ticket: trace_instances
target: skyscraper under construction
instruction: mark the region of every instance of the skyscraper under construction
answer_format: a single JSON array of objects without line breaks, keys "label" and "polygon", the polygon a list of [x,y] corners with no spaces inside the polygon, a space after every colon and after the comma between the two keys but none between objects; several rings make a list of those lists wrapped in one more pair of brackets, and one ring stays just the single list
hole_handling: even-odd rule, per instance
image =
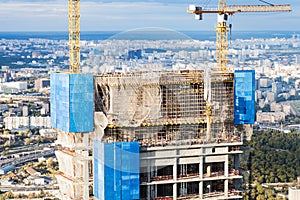
[{"label": "skyscraper under construction", "polygon": [[[234,87],[234,72],[215,71],[211,72],[182,70],[177,71],[137,72],[122,74],[103,74],[95,77],[95,107],[96,119],[95,124],[101,124],[100,120],[105,122],[103,130],[94,144],[94,192],[97,199],[229,199],[238,199],[242,197],[239,191],[242,177],[239,171],[239,156],[242,152],[240,148],[246,132],[245,126],[236,124],[252,123],[254,114],[253,99],[254,71],[236,71],[235,81],[236,85]],[[234,95],[235,88],[239,89]]]},{"label": "skyscraper under construction", "polygon": [[57,177],[62,199],[88,199],[93,196],[97,200],[124,200],[145,199],[149,200],[194,199],[241,199],[240,189],[242,177],[239,170],[240,165],[239,156],[242,152],[240,148],[243,143],[243,138],[251,128],[247,129],[246,124],[254,124],[254,70],[245,70],[233,72],[222,68],[199,70],[134,71],[123,73],[104,73],[96,75],[80,73],[79,38],[79,0],[69,0],[70,61],[71,65],[69,73],[51,73],[51,123],[58,133],[58,141],[59,149],[56,153],[59,163],[60,172]]},{"label": "skyscraper under construction", "polygon": [[[171,70],[169,71],[158,71],[98,74],[93,76],[81,74],[79,80],[76,74],[52,74],[53,83],[59,83],[51,86],[51,90],[59,91],[58,87],[68,84],[61,84],[56,77],[70,76],[70,80],[80,85],[75,88],[73,84],[69,83],[69,93],[74,96],[82,95],[81,101],[76,101],[69,97],[70,105],[70,125],[65,129],[68,122],[61,124],[63,128],[53,123],[59,129],[58,142],[60,149],[57,153],[61,173],[57,176],[64,199],[88,199],[89,188],[93,187],[93,192],[96,199],[222,199],[238,199],[242,197],[239,191],[242,177],[239,170],[240,166],[239,157],[242,153],[241,148],[246,131],[244,124],[254,123],[254,71],[238,71],[232,72],[201,70]],[[51,105],[57,107],[66,101],[56,98]],[[94,129],[83,131],[91,126],[91,112],[94,112]],[[81,113],[75,113],[76,109],[81,111],[82,116],[76,123],[76,117]],[[94,109],[87,105],[92,101],[94,105]],[[52,114],[57,117],[68,118],[63,116]],[[84,103],[76,108],[80,102]]]}]

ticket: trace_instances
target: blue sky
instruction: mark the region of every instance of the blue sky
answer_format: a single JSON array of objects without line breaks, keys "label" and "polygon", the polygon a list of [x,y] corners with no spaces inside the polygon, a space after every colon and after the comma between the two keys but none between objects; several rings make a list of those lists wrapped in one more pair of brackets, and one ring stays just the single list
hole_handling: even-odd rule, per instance
[{"label": "blue sky", "polygon": [[[209,30],[213,31],[216,25],[216,15],[209,14],[204,16],[204,20],[200,21],[194,20],[194,16],[186,13],[187,6],[190,4],[196,4],[208,7],[217,7],[217,0],[126,0],[81,0],[81,27],[82,31],[87,31],[128,30],[137,28],[152,27],[159,27],[177,30],[197,30],[204,31]],[[67,4],[68,0],[0,0],[0,31],[67,31]],[[265,0],[274,4],[283,4],[290,3],[294,12],[288,13],[246,13],[234,15],[231,21],[234,30],[291,30],[300,31],[300,0]],[[264,4],[256,0],[227,0],[228,5],[253,4]]]}]

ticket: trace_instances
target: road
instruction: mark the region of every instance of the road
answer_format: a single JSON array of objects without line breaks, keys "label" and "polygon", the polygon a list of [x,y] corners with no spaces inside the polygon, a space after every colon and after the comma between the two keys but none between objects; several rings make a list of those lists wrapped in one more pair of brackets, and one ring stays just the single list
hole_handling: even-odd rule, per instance
[{"label": "road", "polygon": [[35,160],[36,160],[41,157],[47,156],[51,156],[54,155],[55,150],[53,149],[49,150],[39,151],[34,151],[29,154],[19,158],[13,158],[0,161],[0,167],[2,168],[13,165],[15,166],[20,164]]},{"label": "road", "polygon": [[51,98],[48,96],[31,96],[27,95],[29,96],[25,95],[14,95],[8,94],[10,95],[2,94],[1,93],[0,99],[3,100],[15,99],[30,100],[37,100],[42,99],[47,100]]},{"label": "road", "polygon": [[23,192],[28,191],[37,191],[44,190],[42,191],[49,190],[58,190],[59,188],[57,184],[53,184],[55,185],[32,185],[28,186],[24,185],[14,185],[4,186],[0,186],[0,191],[5,191],[3,192],[10,191],[14,192],[21,191]]}]

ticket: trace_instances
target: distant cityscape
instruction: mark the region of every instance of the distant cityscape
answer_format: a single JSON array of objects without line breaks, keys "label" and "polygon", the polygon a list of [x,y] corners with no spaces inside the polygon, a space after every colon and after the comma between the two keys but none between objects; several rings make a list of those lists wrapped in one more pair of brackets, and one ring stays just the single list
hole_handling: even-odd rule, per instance
[{"label": "distant cityscape", "polygon": [[[262,38],[238,39],[230,41],[229,50],[229,67],[233,69],[256,69],[256,83],[257,123],[276,123],[284,122],[289,115],[299,116],[297,100],[300,100],[299,93],[300,86],[298,80],[299,76],[300,56],[300,34],[287,33],[289,37],[284,37],[282,33],[272,38]],[[108,37],[109,33],[103,33],[103,37],[112,38],[107,40],[85,40],[81,41],[82,71],[95,73],[108,72],[126,72],[134,70],[158,70],[201,69],[214,66],[215,58],[215,45],[213,40],[196,41],[186,36],[185,40],[135,40],[131,42],[129,35],[142,34],[143,32],[120,34],[113,37]],[[20,94],[32,96],[41,95],[48,95],[50,86],[49,73],[53,71],[68,70],[68,45],[66,40],[55,40],[34,38],[26,40],[10,39],[0,39],[0,63],[1,67],[0,82],[0,91],[4,94]],[[157,38],[162,38],[167,34],[182,39],[183,36],[175,32],[162,30],[162,34]],[[41,104],[43,108],[38,115],[49,116],[49,106]],[[20,116],[24,109],[20,107],[19,112],[10,112],[10,116],[2,116],[5,117]],[[95,37],[100,34],[93,33],[90,37]],[[209,33],[198,33],[208,37]],[[32,116],[37,116],[37,112],[33,111]],[[265,33],[261,33],[262,37],[266,37]],[[45,128],[51,125],[45,123]],[[191,36],[196,34],[192,31]],[[6,106],[0,109],[5,110]]]}]

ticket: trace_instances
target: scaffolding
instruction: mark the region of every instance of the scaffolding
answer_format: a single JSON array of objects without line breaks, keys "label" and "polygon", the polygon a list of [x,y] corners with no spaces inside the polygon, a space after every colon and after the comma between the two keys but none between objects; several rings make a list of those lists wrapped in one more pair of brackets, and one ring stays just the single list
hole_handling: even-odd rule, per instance
[{"label": "scaffolding", "polygon": [[234,136],[233,117],[233,72],[213,72],[210,74],[211,78],[211,128],[209,141],[206,136],[208,123],[207,118],[207,102],[205,99],[205,72],[200,70],[181,70],[179,71],[135,72],[123,74],[119,73],[99,75],[95,77],[96,90],[95,95],[96,107],[95,105],[96,112],[103,112],[107,119],[108,123],[103,140],[106,141],[129,141],[138,140],[142,145],[151,143],[161,145],[169,143],[186,142],[206,142],[215,141],[217,137],[220,140],[224,140],[230,136]]}]

